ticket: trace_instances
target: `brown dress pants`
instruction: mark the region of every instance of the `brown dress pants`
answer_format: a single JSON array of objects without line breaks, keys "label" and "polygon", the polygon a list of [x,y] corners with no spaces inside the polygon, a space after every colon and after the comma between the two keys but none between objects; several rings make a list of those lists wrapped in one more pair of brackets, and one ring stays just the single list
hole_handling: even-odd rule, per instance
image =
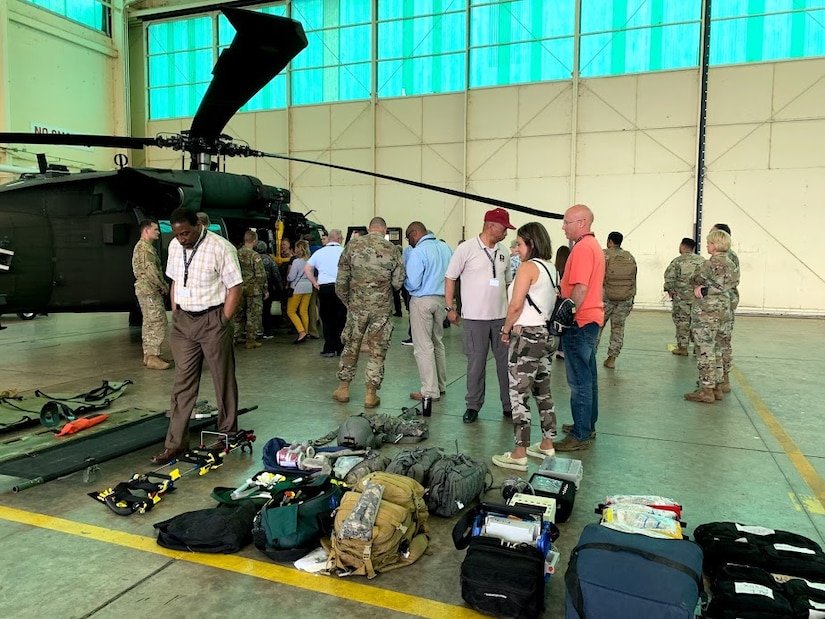
[{"label": "brown dress pants", "polygon": [[197,400],[203,363],[206,359],[214,383],[218,412],[217,431],[227,433],[237,431],[238,390],[235,372],[235,362],[233,342],[234,324],[225,318],[222,305],[199,315],[177,309],[173,314],[170,344],[175,364],[175,379],[170,409],[170,421],[165,442],[165,449],[189,448],[189,419]]}]

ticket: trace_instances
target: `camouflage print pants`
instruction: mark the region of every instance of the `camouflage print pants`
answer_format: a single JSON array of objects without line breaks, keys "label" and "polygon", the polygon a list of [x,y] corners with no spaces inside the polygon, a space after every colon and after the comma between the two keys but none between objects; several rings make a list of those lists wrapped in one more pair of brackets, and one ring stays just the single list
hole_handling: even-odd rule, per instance
[{"label": "camouflage print pants", "polygon": [[255,341],[258,332],[262,331],[263,327],[262,321],[263,309],[263,298],[261,294],[244,295],[241,298],[235,317],[235,337],[240,338],[245,331],[247,341]]},{"label": "camouflage print pants", "polygon": [[717,365],[721,365],[722,372],[727,375],[730,371],[732,366],[732,350],[731,341],[735,318],[734,312],[730,310],[720,326],[720,341],[721,359],[717,359]]},{"label": "camouflage print pants", "polygon": [[510,403],[511,401],[515,446],[530,446],[531,418],[528,402],[531,393],[534,397],[539,414],[542,434],[542,438],[551,438],[556,429],[556,418],[551,391],[551,349],[547,329],[542,327],[523,327],[520,334],[513,332],[510,339],[508,365]]},{"label": "camouflage print pants", "polygon": [[[629,314],[633,307],[633,298],[623,301],[612,301],[604,298],[604,326],[610,322],[610,340],[608,350],[608,356],[614,357],[618,357],[623,346],[625,322]],[[596,343],[596,348],[598,346],[604,328],[600,330]]]},{"label": "camouflage print pants", "polygon": [[144,355],[160,355],[161,347],[167,332],[167,316],[162,295],[156,293],[136,293],[143,317],[142,328],[142,339]]},{"label": "camouflage print pants", "polygon": [[389,314],[377,314],[349,311],[341,338],[344,345],[340,360],[339,369],[337,376],[339,380],[351,382],[354,378],[360,352],[363,345],[370,353],[365,372],[366,383],[380,389],[384,373],[384,362],[390,343],[393,327]]},{"label": "camouflage print pants", "polygon": [[721,343],[720,328],[729,311],[726,297],[717,303],[713,297],[707,297],[700,302],[694,303],[691,318],[691,332],[695,345],[700,349],[697,358],[700,386],[704,388],[713,388],[718,383],[722,382]]},{"label": "camouflage print pants", "polygon": [[687,349],[689,345],[690,338],[692,300],[684,300],[674,297],[672,304],[672,317],[676,330],[676,340],[678,348]]}]

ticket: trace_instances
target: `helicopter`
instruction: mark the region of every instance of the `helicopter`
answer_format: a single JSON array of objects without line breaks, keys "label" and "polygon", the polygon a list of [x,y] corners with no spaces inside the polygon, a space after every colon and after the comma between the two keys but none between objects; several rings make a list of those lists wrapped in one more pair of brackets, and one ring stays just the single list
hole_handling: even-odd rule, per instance
[{"label": "helicopter", "polygon": [[[119,170],[101,172],[86,169],[72,174],[63,167],[49,164],[44,155],[38,155],[39,172],[28,173],[0,187],[0,314],[54,312],[129,311],[136,307],[130,256],[139,236],[139,223],[147,218],[159,221],[162,229],[172,210],[182,206],[208,214],[214,229],[238,245],[246,229],[263,230],[275,253],[283,236],[293,239],[311,235],[320,240],[324,227],[289,209],[290,190],[266,185],[255,177],[220,171],[220,161],[227,157],[267,157],[293,160],[373,176],[536,215],[561,219],[561,215],[419,182],[338,165],[258,151],[222,133],[229,119],[309,44],[301,24],[289,18],[232,8],[221,9],[236,31],[230,46],[223,50],[213,70],[213,78],[186,132],[145,137],[68,134],[0,133],[0,143],[13,144],[79,146],[122,149],[169,148],[189,154],[189,170],[130,167],[124,154],[114,157]],[[162,260],[171,234],[157,246]]]}]

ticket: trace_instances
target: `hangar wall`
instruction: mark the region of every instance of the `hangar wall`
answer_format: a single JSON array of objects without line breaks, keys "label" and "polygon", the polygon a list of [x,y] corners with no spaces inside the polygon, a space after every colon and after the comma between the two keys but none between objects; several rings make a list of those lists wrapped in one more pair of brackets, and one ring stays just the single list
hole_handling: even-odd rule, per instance
[{"label": "hangar wall", "polygon": [[[29,132],[36,126],[67,132],[85,133],[124,134],[126,114],[121,93],[125,92],[125,74],[119,49],[123,38],[121,1],[113,2],[112,38],[20,0],[7,0],[0,11],[0,75],[3,85],[0,90],[0,131]],[[47,151],[50,162],[62,164],[74,169],[85,167],[108,169],[112,167],[112,151],[101,149],[14,146],[16,152],[0,152],[0,163],[26,167],[36,167],[36,152]],[[0,181],[11,178],[0,173]]]},{"label": "hangar wall", "polygon": [[[260,150],[366,169],[468,191],[559,213],[572,203],[585,202],[596,212],[595,230],[601,243],[612,229],[625,233],[625,247],[635,254],[640,268],[638,306],[663,309],[662,275],[683,236],[691,236],[695,214],[699,71],[683,70],[477,90],[465,93],[299,107],[287,110],[240,114],[230,121],[226,133],[247,140]],[[818,104],[825,94],[825,59],[715,68],[710,71],[703,237],[714,222],[729,223],[742,264],[741,311],[822,315],[825,311],[825,258],[814,238],[825,226],[822,204],[825,187],[825,155],[819,146],[825,137],[825,117]],[[230,171],[249,173],[291,189],[295,210],[310,211],[329,228],[365,223],[374,213],[401,227],[418,218],[451,244],[478,232],[485,205],[367,177],[304,164],[270,160],[230,161]],[[147,134],[185,128],[189,120],[149,122]],[[546,219],[555,246],[565,242],[558,220]],[[177,157],[151,152],[152,165],[175,165]],[[515,213],[512,218],[516,226],[534,218]]]}]

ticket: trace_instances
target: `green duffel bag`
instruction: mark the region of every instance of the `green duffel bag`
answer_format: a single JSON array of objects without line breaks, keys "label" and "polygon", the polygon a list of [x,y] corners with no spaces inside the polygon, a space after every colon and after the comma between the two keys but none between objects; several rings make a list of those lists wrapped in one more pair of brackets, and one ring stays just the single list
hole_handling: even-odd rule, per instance
[{"label": "green duffel bag", "polygon": [[288,483],[283,482],[279,484],[271,499],[263,506],[255,518],[252,531],[255,546],[269,558],[277,562],[292,562],[304,556],[319,546],[321,537],[328,536],[332,529],[332,513],[340,503],[343,492],[341,487],[332,481],[329,475],[319,475],[313,478],[305,478]]}]

